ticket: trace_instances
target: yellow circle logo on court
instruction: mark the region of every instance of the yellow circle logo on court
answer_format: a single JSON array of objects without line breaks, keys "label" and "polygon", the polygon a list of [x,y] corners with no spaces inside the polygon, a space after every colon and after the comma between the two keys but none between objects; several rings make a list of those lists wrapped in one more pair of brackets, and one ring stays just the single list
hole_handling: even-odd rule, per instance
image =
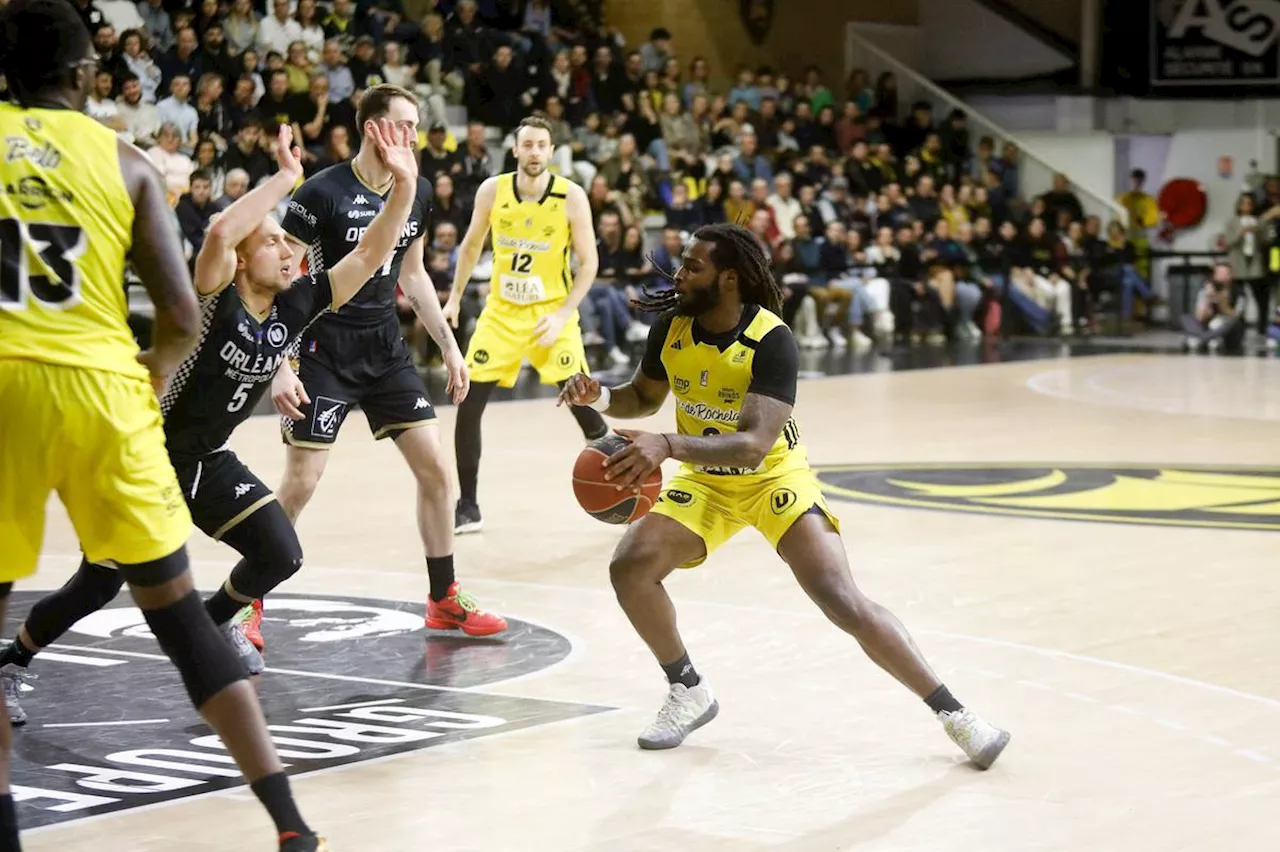
[{"label": "yellow circle logo on court", "polygon": [[922,509],[1046,519],[1251,530],[1280,530],[1280,469],[1232,466],[1008,463],[921,463],[894,465],[835,465],[816,468],[822,489],[831,498],[856,502]]}]

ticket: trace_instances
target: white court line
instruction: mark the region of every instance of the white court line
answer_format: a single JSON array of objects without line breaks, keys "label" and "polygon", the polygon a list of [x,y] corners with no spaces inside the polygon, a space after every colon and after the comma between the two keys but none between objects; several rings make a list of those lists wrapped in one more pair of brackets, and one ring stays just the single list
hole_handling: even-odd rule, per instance
[{"label": "white court line", "polygon": [[97,722],[65,723],[46,723],[41,725],[42,728],[69,728],[92,727],[115,727],[154,724],[168,723],[172,720],[167,719],[150,719],[146,720],[132,720]]},{"label": "white court line", "polygon": [[[1280,700],[1145,667],[1009,640],[928,629],[913,629],[911,633],[1010,649],[1051,658],[1096,666],[1212,692],[1280,710]],[[530,589],[546,592],[605,595],[613,599],[613,590],[603,587],[588,587],[509,580],[474,576],[467,579],[468,584]],[[700,606],[759,615],[812,619],[821,618],[817,608],[807,612],[781,610],[758,606],[705,601],[673,596],[679,605]],[[348,567],[309,564],[312,570],[330,573],[351,573],[363,575],[385,575],[405,579],[405,573]],[[534,673],[498,683],[507,684],[545,674],[562,666],[576,656],[572,649],[570,655],[559,663]],[[59,558],[79,562],[82,557],[78,554],[47,554],[41,558]],[[227,561],[192,560],[193,565],[227,567]],[[558,627],[547,627],[568,639],[569,635]],[[84,646],[65,646],[72,650],[93,650]],[[582,648],[582,643],[570,640],[574,650]],[[366,597],[353,595],[340,595],[340,597]],[[366,599],[380,599],[369,595]]]},{"label": "white court line", "polygon": [[45,660],[68,663],[93,667],[108,667],[127,664],[124,660],[113,660],[91,657],[85,657],[46,651],[39,654],[40,660]]}]

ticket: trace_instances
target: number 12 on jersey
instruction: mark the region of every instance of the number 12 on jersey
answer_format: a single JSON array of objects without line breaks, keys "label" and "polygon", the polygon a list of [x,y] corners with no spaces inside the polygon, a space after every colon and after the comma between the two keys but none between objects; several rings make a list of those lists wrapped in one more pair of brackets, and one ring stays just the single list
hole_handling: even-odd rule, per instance
[{"label": "number 12 on jersey", "polygon": [[532,268],[533,258],[532,254],[522,253],[514,253],[512,256],[511,271],[520,274],[528,274]]}]

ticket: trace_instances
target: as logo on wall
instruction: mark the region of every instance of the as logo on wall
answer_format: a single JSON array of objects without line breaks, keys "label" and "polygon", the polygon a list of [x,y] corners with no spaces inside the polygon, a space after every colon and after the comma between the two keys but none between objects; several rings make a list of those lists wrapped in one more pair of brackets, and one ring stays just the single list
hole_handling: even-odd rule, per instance
[{"label": "as logo on wall", "polygon": [[1130,524],[1280,531],[1280,470],[1221,467],[1117,465],[973,464],[917,464],[909,465],[856,465],[819,468],[818,475],[825,493],[834,499],[911,508],[1021,517]]},{"label": "as logo on wall", "polygon": [[1150,0],[1152,17],[1151,82],[1155,86],[1274,85],[1280,83],[1280,49],[1276,46],[1280,35],[1280,3],[1275,0]]},{"label": "as logo on wall", "polygon": [[[481,640],[423,630],[422,603],[284,594],[269,597],[264,614],[268,669],[256,686],[273,739],[290,775],[605,712],[608,707],[489,694],[485,686],[545,669],[570,655],[570,641],[549,629],[512,619],[506,634]],[[178,674],[159,649],[142,616],[124,594],[111,606],[87,617],[34,661],[30,670],[36,676],[21,695],[29,722],[15,732],[12,785],[22,827],[33,828],[242,786],[245,781],[229,754],[189,703]],[[12,630],[45,592],[19,591],[10,596]]]}]

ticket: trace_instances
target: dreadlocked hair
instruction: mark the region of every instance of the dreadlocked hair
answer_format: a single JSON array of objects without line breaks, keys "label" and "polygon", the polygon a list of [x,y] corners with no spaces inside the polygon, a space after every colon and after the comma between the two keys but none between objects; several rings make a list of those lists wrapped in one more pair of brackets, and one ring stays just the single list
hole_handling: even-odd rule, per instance
[{"label": "dreadlocked hair", "polygon": [[62,0],[12,0],[0,9],[0,71],[4,76],[11,96],[20,106],[26,106],[43,90],[61,84],[77,62],[90,56],[92,52],[92,38],[73,4]]},{"label": "dreadlocked hair", "polygon": [[[782,314],[782,293],[773,274],[769,255],[758,239],[751,231],[737,224],[721,223],[701,227],[692,235],[693,239],[709,242],[713,245],[712,259],[718,270],[732,269],[739,274],[739,292],[743,302],[757,305],[778,315]],[[675,308],[679,299],[679,293],[672,288],[654,292],[645,287],[640,297],[632,301],[632,305],[645,312],[665,312]],[[662,276],[674,285],[674,277],[663,271]]]}]

